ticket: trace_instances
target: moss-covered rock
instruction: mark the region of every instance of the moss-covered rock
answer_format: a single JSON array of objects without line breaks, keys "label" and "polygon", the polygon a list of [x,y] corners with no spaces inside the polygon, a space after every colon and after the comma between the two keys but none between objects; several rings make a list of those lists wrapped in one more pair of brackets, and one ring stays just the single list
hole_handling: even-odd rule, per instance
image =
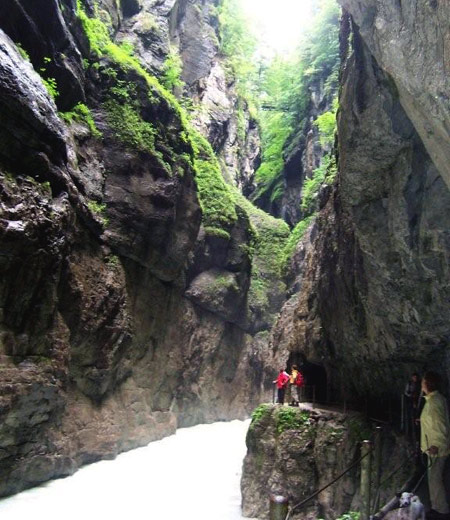
[{"label": "moss-covered rock", "polygon": [[[372,437],[372,426],[358,413],[345,414],[317,409],[290,407],[262,403],[253,413],[246,440],[248,450],[244,463],[242,482],[243,512],[245,516],[267,519],[269,511],[269,494],[280,494],[288,498],[291,507],[323,487],[355,462],[360,453],[360,441]],[[357,464],[351,471],[291,517],[296,518],[323,518],[334,520],[344,513],[359,510],[359,476],[360,468]],[[404,441],[391,432],[385,431],[383,435],[383,476],[389,476],[394,468],[398,468],[399,462],[407,458],[408,446]],[[404,467],[391,485],[401,484],[411,469]],[[382,500],[389,497],[387,490],[382,489]]]},{"label": "moss-covered rock", "polygon": [[186,292],[186,296],[191,300],[202,307],[221,316],[227,321],[238,323],[242,322],[243,306],[245,300],[246,288],[241,286],[238,274],[222,269],[215,268],[203,272],[194,279]]},{"label": "moss-covered rock", "polygon": [[254,206],[242,196],[236,194],[238,204],[247,212],[254,231],[254,238],[252,244],[252,260],[251,281],[248,296],[248,305],[247,318],[249,328],[254,332],[267,329],[273,324],[280,309],[285,299],[286,288],[282,274],[283,252],[290,233],[289,228],[284,221],[272,217]]}]

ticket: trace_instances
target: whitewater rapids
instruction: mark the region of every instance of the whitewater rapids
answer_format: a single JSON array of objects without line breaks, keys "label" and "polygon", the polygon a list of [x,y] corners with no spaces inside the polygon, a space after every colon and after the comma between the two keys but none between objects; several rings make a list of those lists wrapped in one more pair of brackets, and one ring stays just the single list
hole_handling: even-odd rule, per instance
[{"label": "whitewater rapids", "polygon": [[144,447],[119,455],[115,460],[99,462],[83,467],[71,477],[55,480],[0,501],[0,519],[5,520],[50,520],[62,518],[66,520],[160,520],[242,520],[241,511],[240,479],[243,459],[246,453],[245,436],[250,421],[231,421],[180,429],[173,435]]}]

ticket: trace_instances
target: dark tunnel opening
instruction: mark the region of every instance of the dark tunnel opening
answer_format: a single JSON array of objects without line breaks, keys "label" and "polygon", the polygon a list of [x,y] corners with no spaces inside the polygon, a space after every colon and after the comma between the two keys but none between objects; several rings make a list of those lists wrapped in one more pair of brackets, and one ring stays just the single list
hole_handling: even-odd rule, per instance
[{"label": "dark tunnel opening", "polygon": [[293,365],[296,365],[302,373],[305,381],[304,398],[305,401],[312,402],[327,403],[329,399],[327,388],[327,376],[326,369],[322,365],[307,360],[303,353],[296,352],[292,352],[289,357],[287,364],[287,369],[289,373]]}]

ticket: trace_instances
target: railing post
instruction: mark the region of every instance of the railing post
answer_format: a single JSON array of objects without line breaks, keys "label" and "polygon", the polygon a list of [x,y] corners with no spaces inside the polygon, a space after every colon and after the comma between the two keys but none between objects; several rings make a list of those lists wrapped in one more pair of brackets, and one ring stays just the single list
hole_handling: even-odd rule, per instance
[{"label": "railing post", "polygon": [[375,466],[375,494],[374,511],[377,511],[379,506],[380,490],[381,473],[382,459],[382,427],[377,425],[375,435],[375,450],[374,454]]},{"label": "railing post", "polygon": [[362,444],[361,455],[363,458],[361,462],[361,495],[362,505],[361,516],[360,520],[369,520],[370,516],[370,498],[371,491],[370,487],[371,481],[371,454],[372,444],[370,440],[365,440]]},{"label": "railing post", "polygon": [[270,497],[270,503],[269,520],[285,520],[288,513],[288,507],[289,503],[287,498],[281,495],[277,495],[271,494]]},{"label": "railing post", "polygon": [[312,407],[314,410],[315,406],[316,394],[315,395],[316,385],[313,385],[313,400]]}]

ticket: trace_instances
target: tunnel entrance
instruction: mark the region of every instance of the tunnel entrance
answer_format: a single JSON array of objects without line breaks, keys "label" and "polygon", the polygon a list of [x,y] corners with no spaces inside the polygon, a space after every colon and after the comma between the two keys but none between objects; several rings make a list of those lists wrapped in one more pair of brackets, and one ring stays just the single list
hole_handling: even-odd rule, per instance
[{"label": "tunnel entrance", "polygon": [[306,386],[304,392],[304,400],[310,402],[317,401],[315,402],[326,403],[328,399],[327,384],[327,374],[325,368],[321,365],[307,360],[303,353],[296,352],[292,352],[289,357],[287,365],[288,372],[290,371],[293,365],[297,365],[304,377]]}]

